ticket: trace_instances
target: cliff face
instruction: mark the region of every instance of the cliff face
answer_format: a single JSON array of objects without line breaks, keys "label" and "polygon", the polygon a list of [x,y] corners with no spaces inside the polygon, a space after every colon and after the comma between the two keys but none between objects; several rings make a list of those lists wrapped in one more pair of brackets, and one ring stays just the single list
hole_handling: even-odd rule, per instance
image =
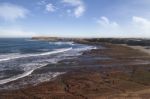
[{"label": "cliff face", "polygon": [[44,37],[40,36],[42,37],[32,37],[33,40],[37,40],[48,41],[56,41],[63,40],[63,38],[51,37]]},{"label": "cliff face", "polygon": [[32,37],[33,40],[37,40],[46,41],[50,41],[54,42],[59,41],[73,41],[79,43],[83,43],[87,41],[88,40],[86,40],[82,38],[70,38],[56,37],[44,37],[40,36],[42,37]]},{"label": "cliff face", "polygon": [[87,39],[87,41],[92,42],[100,42],[98,43],[103,42],[104,44],[104,42],[108,43],[117,44],[124,44],[136,46],[150,46],[150,39],[135,38],[96,38],[98,39],[94,38],[96,39]]},{"label": "cliff face", "polygon": [[84,38],[63,38],[59,37],[61,38],[57,37],[33,37],[32,39],[38,40],[49,41],[55,41],[53,42],[58,41],[73,41],[77,43],[92,44],[108,43],[117,44],[125,44],[135,46],[150,46],[150,39],[131,38],[86,38],[88,39]]}]

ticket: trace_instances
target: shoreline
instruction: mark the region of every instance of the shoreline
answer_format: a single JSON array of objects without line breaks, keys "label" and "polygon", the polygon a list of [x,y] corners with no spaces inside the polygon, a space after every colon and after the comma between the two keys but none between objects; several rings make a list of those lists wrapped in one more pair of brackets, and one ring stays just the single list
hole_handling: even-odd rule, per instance
[{"label": "shoreline", "polygon": [[134,49],[140,50],[141,51],[150,55],[150,49],[146,49],[145,47],[141,46],[128,46]]},{"label": "shoreline", "polygon": [[[145,77],[145,76],[149,78],[149,71],[147,71],[147,70],[149,63],[147,64],[143,64],[141,67],[141,61],[145,62],[150,60],[150,56],[144,53],[127,46],[118,45],[112,44],[103,44],[103,46],[107,48],[105,49],[94,49],[90,51],[85,51],[79,58],[71,60],[64,60],[60,62],[59,63],[60,67],[63,63],[63,65],[74,66],[74,65],[79,66],[74,68],[73,68],[66,73],[59,76],[55,79],[51,81],[42,83],[36,86],[29,86],[26,88],[12,91],[0,92],[1,94],[0,98],[15,99],[17,96],[21,98],[30,99],[44,97],[50,99],[58,98],[59,99],[92,99],[103,99],[102,97],[110,96],[111,97],[119,97],[114,95],[124,93],[131,91],[140,90],[144,88],[149,88],[150,84],[149,86],[150,80],[146,81],[141,79],[143,79],[141,76],[138,80],[137,77],[139,77],[138,73],[143,76]],[[112,58],[110,59],[100,59],[100,57],[104,57],[105,56]],[[150,93],[147,94],[142,96],[143,97],[145,97],[150,96]],[[141,97],[140,94],[139,93],[139,97]],[[134,63],[139,63],[137,64]]]}]

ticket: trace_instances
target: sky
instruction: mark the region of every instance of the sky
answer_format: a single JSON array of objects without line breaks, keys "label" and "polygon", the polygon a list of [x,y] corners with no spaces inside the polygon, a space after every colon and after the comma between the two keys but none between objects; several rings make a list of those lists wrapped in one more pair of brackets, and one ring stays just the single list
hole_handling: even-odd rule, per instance
[{"label": "sky", "polygon": [[92,37],[90,38],[97,37],[119,37],[123,38],[130,37],[150,38],[150,0],[0,0],[0,37],[23,37],[42,36],[65,37]]}]

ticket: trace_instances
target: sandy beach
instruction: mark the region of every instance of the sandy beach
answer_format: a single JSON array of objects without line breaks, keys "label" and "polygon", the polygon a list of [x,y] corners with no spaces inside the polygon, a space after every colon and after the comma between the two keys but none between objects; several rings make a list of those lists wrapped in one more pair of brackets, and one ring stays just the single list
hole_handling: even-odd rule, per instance
[{"label": "sandy beach", "polygon": [[90,51],[86,51],[76,59],[68,59],[60,61],[57,65],[59,67],[58,70],[63,70],[64,68],[61,68],[62,65],[69,66],[65,68],[68,71],[67,72],[48,82],[46,82],[39,84],[35,86],[30,85],[25,87],[25,88],[17,90],[3,91],[0,92],[1,96],[0,97],[2,99],[126,99],[149,99],[150,95],[150,90],[149,92],[150,84],[150,55],[141,51],[132,48],[127,46],[111,44],[105,43],[103,43],[99,45],[104,47],[102,49],[97,46],[98,49],[94,49]]},{"label": "sandy beach", "polygon": [[150,55],[150,49],[146,49],[145,47],[141,46],[128,46],[134,49],[139,50]]}]

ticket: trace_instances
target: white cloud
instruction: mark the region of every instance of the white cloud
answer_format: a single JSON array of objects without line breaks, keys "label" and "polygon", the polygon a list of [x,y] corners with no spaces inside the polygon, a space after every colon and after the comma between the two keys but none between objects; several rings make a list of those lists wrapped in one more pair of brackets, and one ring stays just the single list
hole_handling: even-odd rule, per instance
[{"label": "white cloud", "polygon": [[0,27],[0,37],[30,37],[38,35],[37,34],[33,32],[26,31],[20,28],[6,27]]},{"label": "white cloud", "polygon": [[97,21],[98,25],[99,23],[99,30],[100,36],[105,37],[150,37],[150,20],[146,19],[141,17],[133,16],[130,23],[126,25],[124,24],[118,24],[118,23],[114,21],[110,21],[107,17],[102,17],[98,20]]},{"label": "white cloud", "polygon": [[103,16],[100,18],[102,20],[98,20],[98,23],[103,24],[109,24],[109,21],[107,17]]},{"label": "white cloud", "polygon": [[75,14],[76,17],[78,17],[82,16],[85,10],[86,9],[82,6],[78,6],[75,10],[74,14]]},{"label": "white cloud", "polygon": [[98,20],[98,23],[103,26],[105,27],[109,27],[107,26],[112,27],[118,27],[118,24],[115,22],[110,22],[110,21],[106,16],[105,18],[104,16],[99,19],[101,20]]},{"label": "white cloud", "polygon": [[6,20],[13,21],[19,18],[25,18],[26,16],[29,12],[28,10],[20,6],[8,3],[1,3],[0,6],[0,18],[2,18]]},{"label": "white cloud", "polygon": [[[120,33],[121,30],[120,30],[120,27],[119,24],[117,22],[111,22],[107,17],[104,17],[105,16],[101,17],[99,20],[97,20],[97,22],[99,24],[99,31],[100,31],[100,34],[104,35],[104,36],[111,36],[113,34],[113,35],[116,35],[116,33]],[[118,34],[117,35],[118,35]]]},{"label": "white cloud", "polygon": [[132,20],[133,20],[133,24],[135,28],[137,28],[140,33],[146,34],[150,34],[150,20],[145,19],[145,18],[134,16]]},{"label": "white cloud", "polygon": [[49,3],[48,5],[47,3],[45,10],[49,12],[53,12],[57,9],[56,8],[53,4]]},{"label": "white cloud", "polygon": [[46,4],[46,1],[44,0],[40,0],[42,1],[37,2],[37,5],[41,5],[39,6],[44,5]]},{"label": "white cloud", "polygon": [[73,12],[74,16],[78,18],[79,17],[83,15],[86,9],[85,10],[85,6],[82,0],[63,0],[63,3],[65,3],[69,5],[69,6],[73,6],[74,7],[74,11]]}]

